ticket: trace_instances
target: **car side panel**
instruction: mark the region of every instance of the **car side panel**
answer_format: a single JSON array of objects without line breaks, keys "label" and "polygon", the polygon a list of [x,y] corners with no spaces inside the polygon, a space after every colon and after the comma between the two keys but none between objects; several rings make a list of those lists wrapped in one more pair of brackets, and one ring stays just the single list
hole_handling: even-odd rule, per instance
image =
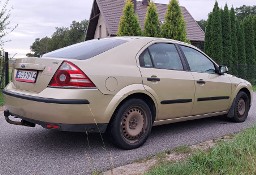
[{"label": "car side panel", "polygon": [[[204,73],[191,72],[194,77],[196,81],[195,83],[196,87],[195,103],[193,108],[192,115],[197,115],[215,112],[226,111],[230,108],[230,104],[232,103],[231,97],[232,99],[232,89],[231,84],[230,77],[223,75]],[[197,81],[201,79],[204,80],[206,84],[198,84]]]},{"label": "car side panel", "polygon": [[142,80],[141,76],[140,71],[136,64],[136,55],[142,47],[152,40],[152,38],[149,38],[145,40],[134,40],[119,46],[101,54],[93,58],[84,61],[74,60],[73,59],[73,63],[79,66],[92,81],[100,91],[104,94],[115,94],[125,87],[129,85],[136,84],[142,84]]}]

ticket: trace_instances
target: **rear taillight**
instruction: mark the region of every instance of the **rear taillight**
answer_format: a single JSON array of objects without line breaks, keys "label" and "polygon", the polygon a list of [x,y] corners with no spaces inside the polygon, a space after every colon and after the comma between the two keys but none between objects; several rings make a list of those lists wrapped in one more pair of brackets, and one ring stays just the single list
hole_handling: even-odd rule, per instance
[{"label": "rear taillight", "polygon": [[95,87],[95,86],[91,80],[87,77],[85,73],[78,68],[77,66],[70,62],[66,61],[64,61],[54,75],[50,83],[49,84],[50,87],[91,87]]}]

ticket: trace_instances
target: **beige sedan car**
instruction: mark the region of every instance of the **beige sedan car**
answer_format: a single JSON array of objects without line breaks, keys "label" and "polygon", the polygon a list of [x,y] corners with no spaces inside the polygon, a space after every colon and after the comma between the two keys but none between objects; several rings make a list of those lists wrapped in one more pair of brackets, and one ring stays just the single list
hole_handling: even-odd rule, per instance
[{"label": "beige sedan car", "polygon": [[236,122],[242,122],[246,120],[252,99],[252,87],[249,82],[228,74],[226,66],[219,66],[210,58],[194,46],[173,40],[158,38],[136,37],[115,37],[103,39],[87,41],[48,53],[41,58],[30,58],[18,59],[14,64],[12,81],[3,91],[5,99],[5,109],[4,114],[7,122],[13,124],[33,127],[37,124],[45,128],[63,131],[84,132],[107,132],[118,147],[125,149],[132,149],[141,146],[147,139],[153,125],[159,125],[207,117],[224,115]]}]

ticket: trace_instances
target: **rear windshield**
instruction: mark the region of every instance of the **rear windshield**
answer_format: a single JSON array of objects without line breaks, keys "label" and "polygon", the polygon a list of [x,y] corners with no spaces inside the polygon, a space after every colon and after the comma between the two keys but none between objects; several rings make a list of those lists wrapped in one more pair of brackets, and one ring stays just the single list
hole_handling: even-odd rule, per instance
[{"label": "rear windshield", "polygon": [[85,60],[100,54],[107,51],[111,49],[127,42],[127,40],[118,39],[114,38],[107,38],[103,39],[97,39],[91,40],[76,44],[60,49],[44,54],[42,57],[46,57],[65,58],[70,59]]}]

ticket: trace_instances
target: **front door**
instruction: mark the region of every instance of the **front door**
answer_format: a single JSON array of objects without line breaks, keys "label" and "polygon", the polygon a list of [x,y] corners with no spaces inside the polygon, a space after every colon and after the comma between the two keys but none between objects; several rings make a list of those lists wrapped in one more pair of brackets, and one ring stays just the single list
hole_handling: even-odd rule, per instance
[{"label": "front door", "polygon": [[157,120],[163,120],[173,118],[181,117],[190,115],[193,105],[195,89],[194,80],[192,75],[190,72],[184,71],[184,67],[181,59],[175,45],[171,43],[155,43],[147,48],[140,56],[140,67],[141,73],[143,80],[143,84],[145,85],[145,89],[154,95],[158,102],[158,113]]},{"label": "front door", "polygon": [[214,63],[208,58],[203,54],[196,49],[185,46],[180,46],[186,58],[190,68],[193,78],[194,76],[195,82],[196,90],[194,107],[193,108],[192,115],[197,115],[216,112],[220,112],[228,110],[230,104],[231,90],[231,83],[229,77],[226,75],[220,75],[216,73],[216,67]]}]

